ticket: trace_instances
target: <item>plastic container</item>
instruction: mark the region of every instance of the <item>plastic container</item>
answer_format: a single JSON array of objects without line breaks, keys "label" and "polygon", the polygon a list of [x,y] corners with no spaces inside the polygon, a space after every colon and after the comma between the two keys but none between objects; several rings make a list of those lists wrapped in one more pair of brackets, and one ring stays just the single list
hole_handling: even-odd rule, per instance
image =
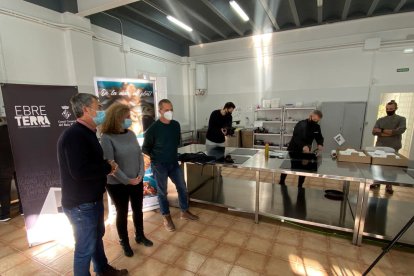
[{"label": "plastic container", "polygon": [[271,108],[279,108],[280,104],[280,98],[274,98],[269,101],[271,101],[270,106],[271,104]]}]

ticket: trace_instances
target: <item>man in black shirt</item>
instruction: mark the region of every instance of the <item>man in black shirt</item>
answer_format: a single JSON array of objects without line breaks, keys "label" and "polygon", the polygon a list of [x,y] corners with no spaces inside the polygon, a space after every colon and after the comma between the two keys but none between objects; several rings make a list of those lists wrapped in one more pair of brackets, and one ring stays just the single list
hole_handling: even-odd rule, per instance
[{"label": "man in black shirt", "polygon": [[216,110],[213,111],[210,116],[208,128],[206,136],[206,145],[219,146],[224,146],[225,138],[227,134],[227,129],[231,127],[232,123],[232,113],[235,108],[235,104],[231,102],[227,102],[222,109]]},{"label": "man in black shirt", "polygon": [[103,160],[103,151],[96,136],[96,127],[104,121],[104,114],[96,96],[84,93],[79,93],[72,97],[71,102],[72,108],[77,120],[74,124],[63,132],[58,141],[57,147],[62,189],[62,207],[72,226],[75,240],[74,261],[73,272],[75,276],[82,276],[89,275],[90,263],[92,259],[96,275],[128,275],[127,269],[118,270],[109,265],[106,257],[102,238],[105,232],[103,196],[108,174],[116,172],[117,164],[113,161]]},{"label": "man in black shirt", "polygon": [[[322,135],[320,125],[317,123],[322,119],[323,115],[322,112],[318,110],[314,110],[309,116],[309,118],[304,120],[300,121],[295,125],[291,141],[289,143],[287,150],[291,153],[310,153],[313,141],[315,140],[317,144],[318,151],[322,151],[324,139]],[[305,176],[299,176],[298,187],[301,188],[305,180]],[[285,184],[286,174],[281,174],[280,182],[279,183],[283,185]]]}]

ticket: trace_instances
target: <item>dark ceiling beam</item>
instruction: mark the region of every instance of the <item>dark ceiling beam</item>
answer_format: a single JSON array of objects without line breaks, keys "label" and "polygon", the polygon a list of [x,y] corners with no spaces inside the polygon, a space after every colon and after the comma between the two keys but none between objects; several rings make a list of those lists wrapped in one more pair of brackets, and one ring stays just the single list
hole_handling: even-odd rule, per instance
[{"label": "dark ceiling beam", "polygon": [[261,33],[261,29],[258,27],[257,26],[252,20],[253,19],[249,19],[249,21],[248,21],[254,31],[254,32],[259,33]]},{"label": "dark ceiling beam", "polygon": [[296,5],[294,0],[289,0],[289,3],[291,11],[293,16],[294,22],[297,27],[300,27],[300,23],[299,16],[297,10]]},{"label": "dark ceiling beam", "polygon": [[238,34],[240,35],[238,36],[242,36],[244,35],[242,31],[241,31],[223,15],[221,13],[214,5],[207,0],[201,0],[201,2],[217,15],[219,17],[231,28]]},{"label": "dark ceiling beam", "polygon": [[267,15],[273,26],[276,30],[280,30],[280,27],[277,22],[276,19],[272,13],[266,1],[264,0],[259,0],[259,1],[264,9]]},{"label": "dark ceiling beam", "polygon": [[367,16],[372,16],[372,15],[374,12],[379,2],[379,0],[373,0],[373,1],[367,13]]},{"label": "dark ceiling beam", "polygon": [[187,40],[191,41],[196,44],[199,44],[200,42],[201,41],[197,41],[190,36],[188,36],[176,31],[176,30],[167,24],[162,23],[164,22],[159,21],[152,17],[134,8],[129,6],[130,5],[126,5],[122,7],[124,7],[129,10],[161,26],[168,29],[173,32]]},{"label": "dark ceiling beam", "polygon": [[[124,14],[115,10],[111,11],[107,11],[108,14],[118,17],[119,19],[123,19],[130,22],[149,30],[161,36],[171,40],[175,40],[176,38],[170,36],[158,30],[140,22],[135,19],[131,18],[131,17]],[[188,40],[187,38],[184,39]],[[178,33],[177,36],[179,36]]]},{"label": "dark ceiling beam", "polygon": [[192,9],[183,4],[179,2],[177,4],[186,12],[191,16],[197,20],[201,22],[207,27],[211,30],[215,32],[221,36],[221,37],[226,39],[227,37],[226,35],[217,28],[214,26],[201,15]]},{"label": "dark ceiling beam", "polygon": [[344,7],[341,18],[342,20],[346,20],[348,16],[350,8],[351,2],[353,0],[346,0],[344,6]]},{"label": "dark ceiling beam", "polygon": [[[144,3],[150,6],[166,16],[168,15],[175,16],[172,14],[170,14],[166,12],[160,8],[158,7],[154,4],[148,1],[142,0],[140,0]],[[211,41],[211,38],[204,34],[199,31],[195,30],[195,28],[190,26],[196,34],[200,35],[203,38],[209,42]],[[179,20],[181,19],[176,18]]]},{"label": "dark ceiling beam", "polygon": [[401,0],[397,6],[395,7],[394,11],[395,13],[399,12],[402,7],[406,4],[406,0]]}]

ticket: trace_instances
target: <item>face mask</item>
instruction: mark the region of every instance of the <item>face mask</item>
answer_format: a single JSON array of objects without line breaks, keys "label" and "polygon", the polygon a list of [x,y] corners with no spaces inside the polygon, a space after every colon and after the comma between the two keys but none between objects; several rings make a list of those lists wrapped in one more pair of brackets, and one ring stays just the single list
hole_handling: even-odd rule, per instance
[{"label": "face mask", "polygon": [[387,115],[390,116],[391,116],[395,114],[395,110],[391,111],[386,111]]},{"label": "face mask", "polygon": [[132,124],[132,120],[128,118],[127,119],[126,118],[122,124],[122,126],[124,129],[128,129]]},{"label": "face mask", "polygon": [[173,113],[172,111],[168,111],[164,113],[163,117],[168,120],[171,121],[173,118]]},{"label": "face mask", "polygon": [[105,118],[105,111],[96,111],[96,116],[92,118],[95,123],[97,126],[102,124],[104,122]]}]

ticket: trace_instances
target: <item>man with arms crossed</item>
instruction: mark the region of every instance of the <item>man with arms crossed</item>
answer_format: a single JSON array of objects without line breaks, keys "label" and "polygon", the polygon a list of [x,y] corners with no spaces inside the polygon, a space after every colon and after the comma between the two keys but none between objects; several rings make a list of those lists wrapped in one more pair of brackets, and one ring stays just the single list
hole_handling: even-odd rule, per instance
[{"label": "man with arms crossed", "polygon": [[[389,147],[394,149],[396,153],[401,149],[402,145],[401,141],[402,139],[402,135],[406,130],[406,118],[395,114],[398,107],[397,103],[393,100],[392,100],[386,104],[386,110],[387,116],[378,119],[375,124],[371,134],[377,137],[376,147]],[[386,192],[389,194],[393,194],[392,184],[386,184]],[[379,184],[375,184],[370,187],[375,188],[379,186]]]}]

